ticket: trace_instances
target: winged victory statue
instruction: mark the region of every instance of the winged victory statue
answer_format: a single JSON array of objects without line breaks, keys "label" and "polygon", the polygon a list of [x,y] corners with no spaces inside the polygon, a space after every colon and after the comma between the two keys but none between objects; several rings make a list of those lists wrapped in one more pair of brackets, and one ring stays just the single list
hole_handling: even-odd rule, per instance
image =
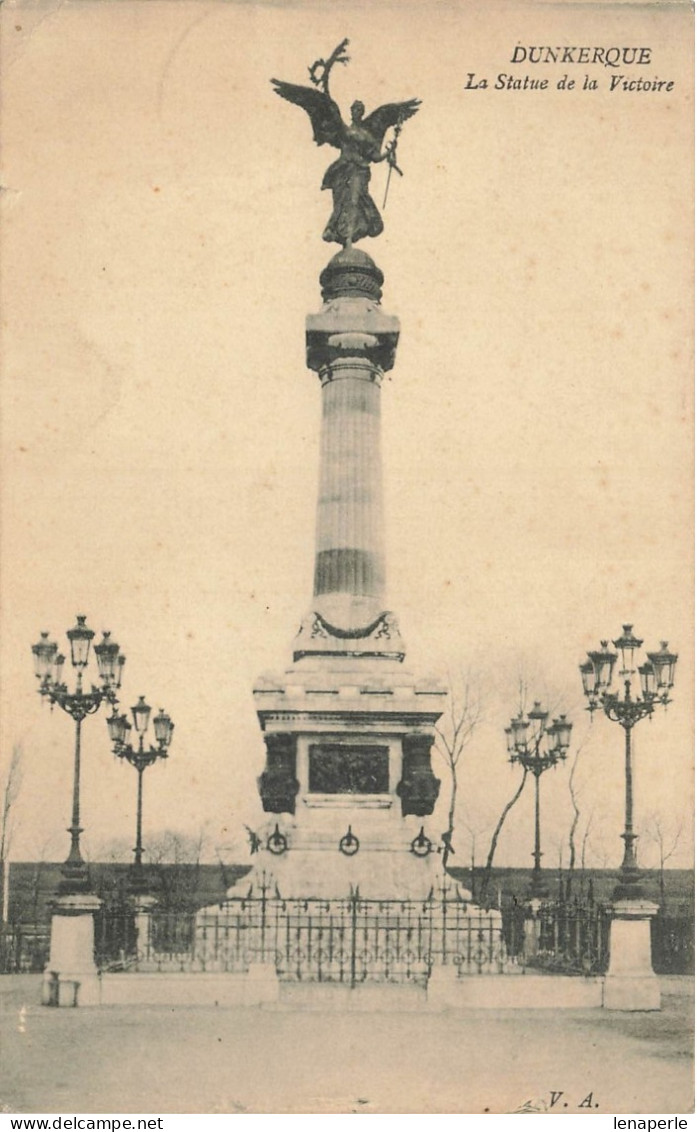
[{"label": "winged victory statue", "polygon": [[[345,122],[337,105],[329,93],[329,77],[332,67],[337,63],[345,64],[350,60],[345,52],[348,42],[345,38],[327,60],[319,59],[309,69],[312,87],[292,84],[275,79],[271,80],[276,93],[286,100],[302,107],[310,118],[315,142],[319,145],[328,144],[340,150],[340,155],[325,172],[321,187],[332,191],[333,211],[323,233],[323,239],[347,247],[365,237],[377,237],[383,230],[383,219],[370,194],[371,164],[385,161],[389,164],[388,184],[393,169],[401,175],[396,159],[397,140],[403,123],[417,112],[421,101],[415,98],[402,102],[383,105],[366,117],[364,104],[359,101],[352,102],[350,123]],[[383,148],[386,132],[394,127],[394,138]]]}]

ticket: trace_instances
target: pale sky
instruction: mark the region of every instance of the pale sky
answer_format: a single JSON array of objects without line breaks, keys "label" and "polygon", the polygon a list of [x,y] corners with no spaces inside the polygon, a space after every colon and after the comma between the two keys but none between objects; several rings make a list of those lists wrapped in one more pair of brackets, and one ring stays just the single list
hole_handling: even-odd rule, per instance
[{"label": "pale sky", "polygon": [[[484,718],[462,762],[456,864],[469,860],[467,823],[478,830],[478,856],[518,776],[507,764],[503,729],[518,706],[519,686],[570,715],[579,741],[589,731],[577,667],[588,650],[630,621],[650,649],[666,638],[680,654],[674,704],[636,728],[637,828],[658,814],[666,829],[692,812],[692,203],[691,16],[688,6],[483,3],[283,4],[124,0],[7,1],[3,8],[3,353],[2,762],[21,743],[24,772],[13,845],[14,858],[63,858],[68,849],[73,723],[37,697],[29,648],[44,628],[61,642],[79,611],[97,632],[109,627],[127,655],[122,704],[129,708],[141,693],[177,724],[168,764],[146,771],[145,840],[165,828],[205,834],[209,854],[247,860],[243,823],[260,820],[255,781],[265,759],[250,692],[259,673],[288,666],[293,636],[311,598],[319,430],[320,384],[304,364],[304,319],[320,307],[318,274],[334,250],[320,240],[332,204],[319,185],[335,151],[315,146],[303,111],[274,97],[269,78],[305,83],[309,64],[349,37],[351,62],[331,75],[339,107],[421,97],[422,109],[404,128],[381,238],[361,243],[386,273],[383,307],[403,324],[396,365],[383,389],[388,588],[416,673],[468,672],[480,683]],[[592,817],[588,864],[619,865],[623,822],[623,733],[598,715],[577,767],[582,829]],[[84,725],[83,819],[86,849],[95,856],[113,839],[133,840],[136,775],[110,755],[103,711]],[[610,93],[608,68],[512,65],[515,44],[649,45],[652,63],[631,73],[675,82],[671,93]],[[567,767],[543,778],[543,864],[555,864],[571,820]],[[498,864],[529,864],[532,833],[532,788],[502,834]],[[549,78],[548,91],[496,91],[499,73]],[[691,864],[691,837],[686,832],[671,864]],[[490,77],[488,90],[464,91],[468,73]],[[382,204],[385,165],[373,172],[374,198]],[[656,846],[641,838],[640,860],[655,865]],[[565,72],[578,81],[575,90],[555,89]],[[579,90],[586,72],[599,81],[598,91]]]}]

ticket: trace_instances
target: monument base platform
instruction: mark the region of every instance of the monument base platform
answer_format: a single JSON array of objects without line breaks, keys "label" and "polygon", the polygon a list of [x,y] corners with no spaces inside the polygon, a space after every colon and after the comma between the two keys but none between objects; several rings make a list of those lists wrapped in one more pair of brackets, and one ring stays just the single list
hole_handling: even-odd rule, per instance
[{"label": "monument base platform", "polygon": [[445,886],[449,898],[471,903],[471,892],[444,874],[439,854],[419,859],[409,852],[408,845],[392,849],[383,843],[372,849],[361,842],[360,850],[352,857],[346,857],[334,847],[330,849],[319,846],[291,851],[271,860],[267,852],[249,872],[227,891],[227,897],[238,898],[253,890],[257,892],[263,884],[273,895],[277,893],[284,899],[341,899],[355,894],[367,901],[423,901],[439,899]]}]

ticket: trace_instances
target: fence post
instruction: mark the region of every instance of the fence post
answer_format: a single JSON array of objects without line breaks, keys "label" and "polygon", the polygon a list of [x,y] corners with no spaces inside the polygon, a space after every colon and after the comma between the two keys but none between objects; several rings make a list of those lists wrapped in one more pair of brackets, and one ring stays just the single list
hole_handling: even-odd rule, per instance
[{"label": "fence post", "polygon": [[651,956],[651,921],[658,911],[658,905],[641,899],[616,901],[612,906],[612,918],[610,928],[610,961],[604,985],[603,1005],[606,1009],[630,1011],[660,1010],[660,982],[653,970]]},{"label": "fence post", "polygon": [[156,897],[139,893],[133,898],[135,927],[135,951],[136,967],[141,959],[149,958],[151,945],[152,913],[157,901]]},{"label": "fence post", "polygon": [[357,891],[352,891],[350,896],[351,910],[351,952],[350,985],[353,989],[356,984],[356,954],[357,932],[357,910],[358,896]]},{"label": "fence post", "polygon": [[523,946],[523,958],[525,963],[537,956],[539,950],[541,927],[541,900],[533,897],[527,904],[525,910]]},{"label": "fence post", "polygon": [[267,1002],[276,1002],[279,997],[279,980],[274,953],[270,961],[267,957],[266,939],[267,927],[267,893],[270,887],[266,873],[263,871],[259,887],[261,895],[257,897],[253,895],[250,898],[250,922],[252,922],[254,903],[260,903],[259,937],[259,946],[256,960],[249,961],[245,975],[245,984],[244,1001],[246,1005],[256,1005]]},{"label": "fence post", "polygon": [[44,977],[45,984],[41,1002],[48,1005],[54,1003],[59,1006],[92,1005],[100,1003],[101,987],[94,956],[95,930],[95,915],[103,902],[94,894],[64,895],[57,899],[52,907],[50,955]]},{"label": "fence post", "polygon": [[261,962],[266,963],[265,947],[266,927],[266,895],[267,891],[266,874],[263,873],[260,887],[261,889]]}]

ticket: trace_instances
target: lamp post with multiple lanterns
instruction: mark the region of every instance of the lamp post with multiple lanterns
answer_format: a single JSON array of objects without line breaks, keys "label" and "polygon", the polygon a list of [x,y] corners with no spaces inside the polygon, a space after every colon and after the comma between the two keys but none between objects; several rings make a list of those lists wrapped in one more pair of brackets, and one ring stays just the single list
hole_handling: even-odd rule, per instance
[{"label": "lamp post with multiple lanterns", "polygon": [[[613,895],[616,900],[641,899],[644,894],[641,888],[641,871],[638,866],[636,854],[636,835],[633,824],[633,767],[632,728],[642,719],[652,714],[657,703],[666,706],[670,703],[669,692],[673,686],[677,654],[669,652],[667,642],[662,642],[659,650],[647,653],[647,661],[635,668],[634,653],[644,642],[634,636],[632,624],[624,624],[622,634],[612,645],[621,652],[621,666],[619,674],[624,687],[624,695],[619,691],[612,691],[613,670],[619,654],[610,650],[608,640],[601,641],[600,649],[586,653],[588,659],[580,665],[583,687],[591,714],[600,707],[609,719],[620,724],[625,729],[625,829],[622,836],[625,846],[619,881]],[[637,673],[640,681],[639,691],[635,691]]]},{"label": "lamp post with multiple lanterns", "polygon": [[80,835],[83,831],[80,820],[81,725],[85,717],[96,712],[104,701],[115,704],[125,658],[108,632],[104,632],[102,641],[94,647],[100,680],[99,687],[92,684],[89,691],[82,690],[83,673],[88,664],[91,642],[95,634],[86,624],[86,617],[78,614],[76,625],[67,632],[70,648],[71,662],[77,673],[75,690],[71,692],[61,678],[66,657],[59,652],[57,643],[50,640],[48,632],[42,632],[39,640],[32,648],[40,695],[52,705],[56,704],[75,720],[75,742],[71,824],[68,830],[71,837],[70,851],[62,869],[62,880],[59,887],[60,895],[74,895],[87,892],[89,888],[88,870],[80,850]]},{"label": "lamp post with multiple lanterns", "polygon": [[505,730],[510,762],[519,764],[532,773],[535,781],[535,816],[534,863],[530,891],[532,899],[540,899],[548,895],[541,874],[540,803],[540,776],[548,769],[565,759],[569,747],[572,724],[562,714],[547,727],[549,712],[543,709],[537,700],[525,719],[521,710]]},{"label": "lamp post with multiple lanterns", "polygon": [[133,893],[142,893],[147,885],[142,863],[143,847],[142,838],[143,782],[144,770],[160,759],[166,759],[174,728],[171,718],[161,709],[152,721],[157,746],[150,745],[145,748],[145,737],[152,709],[141,694],[136,705],[131,708],[133,723],[138,739],[136,747],[127,741],[131,726],[125,714],[119,714],[115,707],[111,716],[106,720],[115,755],[125,760],[136,769],[138,775],[137,798],[136,837],[135,855],[132,878]]}]

